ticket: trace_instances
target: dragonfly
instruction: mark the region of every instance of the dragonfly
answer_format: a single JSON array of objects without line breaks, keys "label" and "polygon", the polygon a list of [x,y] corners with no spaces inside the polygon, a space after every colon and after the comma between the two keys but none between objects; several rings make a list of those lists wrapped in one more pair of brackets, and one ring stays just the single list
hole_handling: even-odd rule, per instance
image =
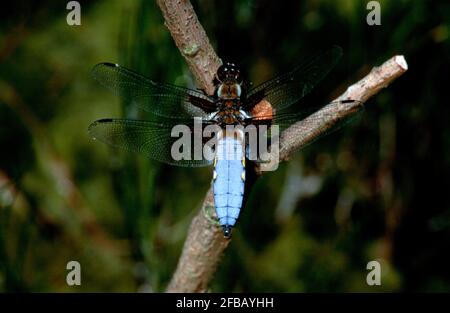
[{"label": "dragonfly", "polygon": [[[334,46],[329,49],[314,55],[286,73],[254,86],[243,78],[239,66],[228,61],[219,67],[213,81],[215,88],[214,94],[209,95],[204,91],[155,81],[124,67],[111,63],[100,63],[93,68],[92,75],[100,84],[143,110],[151,113],[148,120],[109,118],[97,120],[89,126],[89,132],[92,137],[112,146],[142,153],[152,159],[176,166],[191,167],[214,166],[212,183],[215,211],[225,238],[229,238],[239,216],[243,202],[245,181],[246,163],[249,153],[249,148],[241,131],[232,134],[226,130],[226,126],[271,125],[278,125],[282,130],[304,118],[311,107],[300,101],[306,95],[331,71],[342,55],[342,48]],[[216,145],[212,157],[182,158],[173,158],[173,146],[177,139],[173,134],[173,128],[178,125],[185,125],[194,135],[195,131],[195,117],[202,127],[214,125],[220,129],[214,136]],[[316,118],[328,118],[323,115]]]}]

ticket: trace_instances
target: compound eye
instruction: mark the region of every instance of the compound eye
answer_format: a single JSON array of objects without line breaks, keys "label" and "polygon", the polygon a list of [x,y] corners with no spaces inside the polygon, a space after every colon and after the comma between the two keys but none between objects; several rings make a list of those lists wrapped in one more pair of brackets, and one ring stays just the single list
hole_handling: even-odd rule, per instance
[{"label": "compound eye", "polygon": [[220,81],[223,81],[226,77],[229,71],[228,67],[225,65],[221,65],[217,71],[217,76]]}]

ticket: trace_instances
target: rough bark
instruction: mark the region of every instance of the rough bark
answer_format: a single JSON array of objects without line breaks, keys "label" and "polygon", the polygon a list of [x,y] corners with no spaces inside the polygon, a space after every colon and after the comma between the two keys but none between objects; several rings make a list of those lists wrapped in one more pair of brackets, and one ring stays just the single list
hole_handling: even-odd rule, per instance
[{"label": "rough bark", "polygon": [[164,16],[166,26],[169,30],[178,48],[185,59],[189,67],[200,87],[204,89],[208,94],[212,94],[214,90],[213,79],[218,68],[222,63],[212,47],[204,29],[200,23],[190,2],[186,0],[158,0],[157,2]]}]

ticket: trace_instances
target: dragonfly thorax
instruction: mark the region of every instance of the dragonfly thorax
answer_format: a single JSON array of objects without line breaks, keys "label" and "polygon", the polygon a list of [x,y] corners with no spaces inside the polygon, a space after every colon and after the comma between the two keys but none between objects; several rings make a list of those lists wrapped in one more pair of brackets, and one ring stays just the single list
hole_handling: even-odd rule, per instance
[{"label": "dragonfly thorax", "polygon": [[229,101],[221,101],[219,104],[219,109],[217,112],[213,113],[211,117],[214,121],[221,126],[228,125],[244,124],[245,119],[249,118],[249,115],[245,111],[241,109],[241,105],[239,101],[227,100]]},{"label": "dragonfly thorax", "polygon": [[220,99],[226,100],[239,99],[241,95],[242,91],[242,89],[239,83],[235,82],[225,82],[227,83],[222,83],[218,86],[217,91],[217,97]]},{"label": "dragonfly thorax", "polygon": [[220,125],[221,124],[228,124],[228,125],[241,123],[242,119],[241,115],[238,110],[230,109],[226,109],[218,112],[218,117]]}]

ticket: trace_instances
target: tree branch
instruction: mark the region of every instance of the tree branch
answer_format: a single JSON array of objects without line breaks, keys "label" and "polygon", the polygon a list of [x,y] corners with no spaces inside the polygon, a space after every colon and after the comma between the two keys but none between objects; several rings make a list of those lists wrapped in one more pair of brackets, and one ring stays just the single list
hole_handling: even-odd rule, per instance
[{"label": "tree branch", "polygon": [[[203,213],[205,208],[214,206],[212,190],[210,189],[205,198],[202,209],[192,221],[177,268],[167,288],[167,292],[198,292],[205,291],[224,250],[229,245],[229,240],[224,239],[221,229],[209,221]],[[200,88],[204,89],[209,94],[213,94],[214,90],[213,79],[218,68],[222,63],[211,45],[204,29],[200,23],[190,2],[186,0],[158,0],[157,2],[164,16],[165,24],[169,30],[178,48],[184,57]]]},{"label": "tree branch", "polygon": [[[292,153],[308,144],[318,137],[332,128],[337,123],[361,109],[364,102],[384,88],[405,72],[408,68],[405,58],[402,56],[395,56],[378,67],[374,67],[368,75],[356,83],[348,87],[346,91],[332,102],[308,117],[294,124],[284,131],[280,136],[280,160],[287,160]],[[342,100],[351,100],[359,100],[361,102],[339,102]]]},{"label": "tree branch", "polygon": [[[303,147],[331,128],[338,122],[361,108],[363,103],[402,74],[407,70],[407,64],[403,56],[395,56],[379,67],[374,68],[368,75],[348,88],[337,100],[353,99],[361,102],[333,102],[303,120],[296,123],[283,132],[280,137],[280,160],[287,160],[293,152]],[[211,188],[206,196],[201,209],[192,222],[175,272],[167,288],[166,292],[205,292],[223,253],[230,241],[224,238],[221,229],[204,216],[205,209],[214,207],[213,195]],[[189,1],[185,0],[158,0],[158,4],[163,12],[165,23],[200,86],[211,95],[214,89],[212,83],[215,73],[221,62],[215,53]]]},{"label": "tree branch", "polygon": [[223,253],[230,241],[223,236],[222,229],[205,217],[204,211],[210,208],[214,208],[214,203],[212,189],[210,188],[206,196],[200,211],[192,220],[179,262],[176,270],[167,288],[166,292],[203,292],[207,290],[207,286],[214,273]]},{"label": "tree branch", "polygon": [[178,48],[184,57],[200,87],[204,89],[209,94],[213,94],[214,90],[213,80],[218,68],[222,63],[211,45],[203,27],[200,23],[191,4],[188,0],[158,0],[157,2],[164,16],[166,26],[169,30]]}]

